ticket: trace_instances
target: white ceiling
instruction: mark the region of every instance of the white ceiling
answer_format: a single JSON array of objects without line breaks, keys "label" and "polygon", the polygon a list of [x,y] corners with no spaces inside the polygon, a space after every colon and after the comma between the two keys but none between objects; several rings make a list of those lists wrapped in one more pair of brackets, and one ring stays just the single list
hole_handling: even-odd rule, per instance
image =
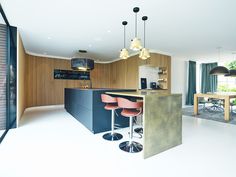
[{"label": "white ceiling", "polygon": [[105,61],[117,59],[119,55],[119,51],[123,46],[123,28],[121,24],[123,20],[128,20],[127,33],[127,46],[129,46],[131,38],[134,38],[134,14],[131,9],[136,6],[140,7],[138,26],[138,33],[141,39],[143,35],[143,24],[141,17],[146,14],[149,17],[146,28],[146,47],[158,51],[162,51],[178,58],[193,59],[218,58],[217,49],[218,45],[222,47],[221,55],[229,58],[233,57],[232,52],[236,50],[236,0],[128,0],[121,0],[117,1],[109,0],[88,0],[84,1],[80,0],[26,0],[22,1],[16,0],[0,0],[4,9],[10,24],[18,27],[21,34],[25,48],[29,52],[42,55],[48,55],[66,57],[72,57],[78,49],[83,49],[87,50],[91,56],[98,60]]}]

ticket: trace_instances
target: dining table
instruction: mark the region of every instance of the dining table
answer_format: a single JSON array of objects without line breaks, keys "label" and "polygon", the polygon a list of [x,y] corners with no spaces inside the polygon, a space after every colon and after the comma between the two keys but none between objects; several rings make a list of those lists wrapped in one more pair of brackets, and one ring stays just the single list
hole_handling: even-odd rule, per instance
[{"label": "dining table", "polygon": [[230,100],[234,98],[236,98],[236,92],[216,92],[212,93],[198,93],[194,94],[194,115],[198,115],[199,114],[198,109],[199,98],[211,98],[216,99],[223,100],[224,104],[223,103],[224,107],[224,119],[225,121],[229,121],[230,119]]}]

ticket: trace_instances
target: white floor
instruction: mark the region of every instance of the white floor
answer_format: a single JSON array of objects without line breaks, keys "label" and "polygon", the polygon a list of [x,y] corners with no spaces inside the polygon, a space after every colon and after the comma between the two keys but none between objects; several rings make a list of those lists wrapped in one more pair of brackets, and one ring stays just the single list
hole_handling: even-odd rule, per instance
[{"label": "white floor", "polygon": [[119,150],[118,145],[121,142],[110,142],[102,139],[102,134],[93,135],[60,106],[51,106],[47,107],[43,107],[27,109],[21,122],[21,128],[10,130],[0,146],[0,177],[84,177],[89,176],[108,177],[118,176],[141,177],[235,177],[236,153],[236,126],[217,122],[204,120],[188,117],[183,117],[183,144],[143,161],[141,154],[130,154]]}]

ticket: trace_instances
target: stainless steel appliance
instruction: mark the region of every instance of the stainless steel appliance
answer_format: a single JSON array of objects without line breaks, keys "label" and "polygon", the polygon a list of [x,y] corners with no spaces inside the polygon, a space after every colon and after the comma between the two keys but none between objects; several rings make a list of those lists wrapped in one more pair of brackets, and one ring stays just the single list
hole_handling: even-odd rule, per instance
[{"label": "stainless steel appliance", "polygon": [[150,82],[150,88],[153,89],[157,89],[157,83],[155,82]]}]

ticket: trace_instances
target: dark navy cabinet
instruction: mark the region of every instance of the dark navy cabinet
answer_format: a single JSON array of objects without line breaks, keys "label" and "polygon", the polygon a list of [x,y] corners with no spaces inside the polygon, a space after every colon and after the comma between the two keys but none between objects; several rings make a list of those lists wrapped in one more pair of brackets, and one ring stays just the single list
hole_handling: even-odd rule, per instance
[{"label": "dark navy cabinet", "polygon": [[[101,102],[101,94],[110,91],[116,91],[120,92],[125,91],[134,91],[136,90],[124,89],[87,89],[69,88],[65,88],[65,109],[75,118],[93,133],[98,133],[108,131],[111,129],[111,111],[105,110],[104,107],[105,104]],[[117,110],[118,116],[116,114],[115,123],[116,125],[120,127],[128,127],[129,125],[129,119],[126,118],[120,115],[121,110]]]}]

